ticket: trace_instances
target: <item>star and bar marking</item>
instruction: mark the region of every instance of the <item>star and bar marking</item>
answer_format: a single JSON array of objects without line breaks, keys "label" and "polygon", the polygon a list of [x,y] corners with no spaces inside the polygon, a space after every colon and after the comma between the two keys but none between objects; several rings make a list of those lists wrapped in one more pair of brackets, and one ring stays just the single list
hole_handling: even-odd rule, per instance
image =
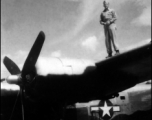
[{"label": "star and bar marking", "polygon": [[[90,108],[91,112],[96,112],[103,111],[102,114],[102,116],[99,116],[103,118],[107,115],[109,119],[112,118],[113,114],[113,112],[120,112],[120,106],[108,106],[106,100],[104,103],[104,106],[91,106],[91,110]],[[112,108],[112,115],[110,112]],[[111,101],[110,103],[112,104]]]},{"label": "star and bar marking", "polygon": [[106,100],[104,106],[105,107],[100,107],[99,109],[103,110],[103,112],[102,116],[103,118],[106,114],[110,116],[111,118],[110,112],[109,112],[112,107],[113,106],[109,107],[111,106],[107,106]]}]

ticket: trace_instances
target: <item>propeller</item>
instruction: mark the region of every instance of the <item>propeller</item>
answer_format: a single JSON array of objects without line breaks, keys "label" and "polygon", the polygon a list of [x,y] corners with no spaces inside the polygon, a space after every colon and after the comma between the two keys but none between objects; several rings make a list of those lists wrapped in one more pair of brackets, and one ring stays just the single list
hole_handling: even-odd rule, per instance
[{"label": "propeller", "polygon": [[15,75],[20,74],[21,71],[20,70],[18,67],[12,60],[5,56],[4,61],[3,62],[8,71],[12,74],[10,75]]},{"label": "propeller", "polygon": [[5,78],[3,78],[2,77],[1,82],[5,81]]},{"label": "propeller", "polygon": [[16,84],[20,86],[20,95],[21,99],[22,113],[22,119],[24,120],[24,108],[23,103],[24,103],[23,99],[24,95],[24,90],[26,93],[26,89],[25,89],[28,84],[31,83],[36,75],[36,70],[35,65],[39,56],[40,53],[45,39],[45,35],[44,32],[41,31],[35,41],[35,42],[32,47],[27,57],[23,66],[23,68],[21,72],[19,68],[11,59],[7,58],[9,57],[4,57],[4,58],[3,62],[7,69],[11,74],[12,75],[7,78],[6,77],[6,81],[10,84]]}]

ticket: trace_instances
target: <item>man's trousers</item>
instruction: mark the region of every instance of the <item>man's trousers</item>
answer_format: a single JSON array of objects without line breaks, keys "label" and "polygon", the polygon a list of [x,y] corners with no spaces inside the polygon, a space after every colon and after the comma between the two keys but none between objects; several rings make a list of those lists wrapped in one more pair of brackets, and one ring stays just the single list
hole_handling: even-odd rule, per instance
[{"label": "man's trousers", "polygon": [[110,56],[112,53],[112,44],[114,49],[116,51],[118,51],[118,47],[116,43],[115,44],[116,40],[116,24],[111,24],[109,25],[104,25],[105,40],[107,51],[107,52]]}]

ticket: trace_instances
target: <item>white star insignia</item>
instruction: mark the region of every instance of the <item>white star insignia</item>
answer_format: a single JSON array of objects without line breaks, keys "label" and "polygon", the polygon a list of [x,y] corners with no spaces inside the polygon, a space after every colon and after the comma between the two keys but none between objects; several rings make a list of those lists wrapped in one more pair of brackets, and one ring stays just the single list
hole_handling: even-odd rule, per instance
[{"label": "white star insignia", "polygon": [[109,112],[112,107],[108,106],[107,105],[106,100],[104,106],[105,107],[101,107],[99,108],[103,110],[103,115],[102,116],[103,118],[106,114],[110,116],[111,118],[110,112]]}]

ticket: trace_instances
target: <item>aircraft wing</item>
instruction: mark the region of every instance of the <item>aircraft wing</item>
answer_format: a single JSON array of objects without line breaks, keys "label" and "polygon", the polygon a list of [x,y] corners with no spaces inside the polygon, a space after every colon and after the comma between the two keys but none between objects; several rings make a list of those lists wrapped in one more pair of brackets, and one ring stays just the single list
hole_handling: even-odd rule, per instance
[{"label": "aircraft wing", "polygon": [[113,57],[110,59],[97,63],[96,64],[97,68],[104,70],[101,68],[105,68],[109,70],[117,70],[125,72],[126,74],[130,74],[135,76],[138,77],[140,83],[141,82],[152,79],[151,78],[151,43],[146,45],[135,49],[125,53],[121,54],[117,56]]},{"label": "aircraft wing", "polygon": [[97,77],[100,74],[104,74],[102,76],[106,75],[105,76],[104,79],[105,77],[104,84],[103,82],[101,83],[105,85],[103,86],[110,86],[104,91],[107,91],[106,95],[116,92],[119,92],[123,90],[127,89],[132,86],[141,82],[146,81],[151,79],[151,41],[150,43],[143,46],[129,51],[113,57],[104,61],[97,63],[96,64],[97,68],[96,72],[98,73]]},{"label": "aircraft wing", "polygon": [[[139,83],[151,79],[151,44],[152,43],[145,45],[136,49],[129,51],[105,60],[98,63],[96,63],[96,67],[94,67],[88,66],[82,75],[57,75],[39,76],[36,78],[36,82],[35,89],[39,95],[37,96],[44,95],[49,95],[54,96],[53,98],[63,99],[68,99],[69,103],[83,102],[87,102],[93,100],[108,98],[109,98],[118,93],[129,88],[134,86]],[[52,96],[51,99],[52,101]]]}]

